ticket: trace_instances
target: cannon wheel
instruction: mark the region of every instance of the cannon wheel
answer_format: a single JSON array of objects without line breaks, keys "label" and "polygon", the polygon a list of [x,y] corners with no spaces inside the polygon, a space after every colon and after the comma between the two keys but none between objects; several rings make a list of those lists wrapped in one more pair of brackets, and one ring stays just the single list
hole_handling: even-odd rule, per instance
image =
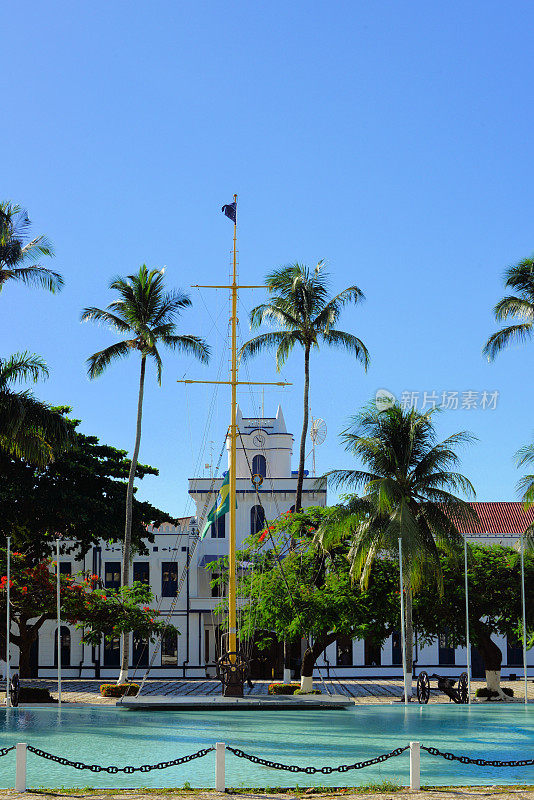
[{"label": "cannon wheel", "polygon": [[429,700],[430,696],[430,681],[427,672],[423,671],[418,675],[417,686],[417,696],[419,704],[427,704]]},{"label": "cannon wheel", "polygon": [[15,673],[10,680],[9,691],[11,704],[13,707],[17,707],[19,703],[20,685],[19,675]]},{"label": "cannon wheel", "polygon": [[467,672],[463,672],[459,677],[457,690],[458,694],[458,699],[460,704],[467,704],[469,700],[468,687],[468,677]]}]

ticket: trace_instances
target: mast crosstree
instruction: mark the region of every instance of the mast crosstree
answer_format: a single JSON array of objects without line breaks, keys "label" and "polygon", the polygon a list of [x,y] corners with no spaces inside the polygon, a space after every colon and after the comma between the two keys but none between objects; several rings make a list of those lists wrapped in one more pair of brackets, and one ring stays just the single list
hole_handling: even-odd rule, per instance
[{"label": "mast crosstree", "polygon": [[229,433],[230,441],[229,476],[229,514],[230,518],[228,599],[229,615],[228,649],[219,660],[222,667],[222,692],[224,696],[243,697],[244,668],[243,658],[238,651],[237,640],[237,573],[236,550],[236,489],[237,417],[237,386],[242,385],[261,385],[286,386],[291,384],[286,382],[250,381],[239,381],[238,376],[237,349],[237,302],[239,289],[247,289],[268,288],[263,285],[237,285],[237,195],[234,194],[233,203],[222,207],[223,213],[234,222],[232,281],[231,285],[195,285],[191,288],[202,288],[229,289],[231,302],[231,368],[230,381],[200,381],[185,379],[177,381],[186,384],[222,384],[231,386],[231,408]]}]

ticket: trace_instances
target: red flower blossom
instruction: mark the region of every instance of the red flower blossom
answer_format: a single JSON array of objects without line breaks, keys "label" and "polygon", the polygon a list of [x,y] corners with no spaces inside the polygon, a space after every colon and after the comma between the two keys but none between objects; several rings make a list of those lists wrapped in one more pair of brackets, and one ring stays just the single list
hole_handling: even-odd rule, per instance
[{"label": "red flower blossom", "polygon": [[266,537],[268,533],[268,531],[265,531],[261,533],[258,540],[259,542],[263,542]]},{"label": "red flower blossom", "polygon": [[25,594],[26,594],[28,590],[27,586],[23,586],[21,589],[22,593]]}]

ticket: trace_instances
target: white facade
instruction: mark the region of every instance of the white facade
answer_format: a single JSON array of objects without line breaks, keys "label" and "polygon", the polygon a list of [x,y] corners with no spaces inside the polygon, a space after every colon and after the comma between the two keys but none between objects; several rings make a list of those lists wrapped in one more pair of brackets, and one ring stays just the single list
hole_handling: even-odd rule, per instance
[{"label": "white facade", "polygon": [[[154,534],[154,543],[147,542],[148,555],[136,555],[133,560],[133,578],[148,580],[156,599],[153,603],[181,633],[160,648],[154,644],[131,646],[131,678],[140,679],[151,662],[151,678],[204,678],[215,674],[217,620],[212,611],[219,602],[210,585],[211,576],[204,565],[228,553],[228,518],[212,528],[193,550],[198,528],[212,506],[224,478],[193,477],[189,481],[189,492],[196,505],[196,515],[182,519],[177,526],[163,524]],[[254,530],[263,528],[262,505],[266,520],[274,520],[293,507],[297,473],[291,470],[293,435],[287,431],[281,407],[273,418],[244,418],[239,410],[237,420],[240,433],[237,446],[237,548]],[[331,644],[319,660],[315,675],[335,678],[378,677],[401,677],[402,671],[399,634],[389,638],[379,651],[358,640]],[[95,648],[80,643],[81,633],[66,624],[62,673],[64,677],[115,679],[118,673],[118,649],[108,645]],[[101,542],[81,562],[64,555],[60,559],[61,567],[72,573],[88,570],[100,576],[106,586],[118,586],[122,547]],[[466,667],[466,649],[445,647],[449,642],[443,641],[415,649],[417,668],[457,676]],[[40,631],[38,652],[34,652],[34,674],[40,677],[55,676],[55,622],[47,621]],[[509,650],[505,639],[494,637],[503,654],[502,670],[504,676],[521,672],[522,656],[515,650]],[[303,488],[303,507],[326,504],[326,491],[317,488],[315,477],[306,476]],[[251,473],[264,478],[257,490],[251,480]],[[534,651],[528,651],[528,660],[534,675]],[[18,654],[12,647],[12,664],[17,668]],[[504,535],[501,544],[512,544],[514,540]],[[472,660],[474,678],[478,665]],[[182,580],[183,584],[177,597],[177,588]]]}]

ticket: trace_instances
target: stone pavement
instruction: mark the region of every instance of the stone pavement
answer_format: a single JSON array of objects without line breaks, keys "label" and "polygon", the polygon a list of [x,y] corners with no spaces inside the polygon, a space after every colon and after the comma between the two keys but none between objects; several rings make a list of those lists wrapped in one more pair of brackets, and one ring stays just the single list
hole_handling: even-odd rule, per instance
[{"label": "stone pavement", "polygon": [[[354,698],[355,704],[383,703],[387,704],[401,697],[403,693],[402,680],[382,678],[375,679],[345,679],[315,680],[314,685],[324,693],[341,694]],[[154,695],[179,696],[192,695],[205,696],[220,693],[220,682],[216,680],[181,680],[147,680],[143,690],[143,695]],[[103,698],[100,694],[100,684],[107,681],[66,679],[62,681],[62,701],[71,703],[115,705],[115,698]],[[57,681],[45,679],[23,680],[23,684],[37,685],[49,688],[53,697],[57,698]],[[266,695],[271,681],[255,681],[252,689],[245,688],[245,695]],[[503,681],[501,686],[513,688],[516,699],[524,697],[523,682],[519,680],[514,682]],[[430,703],[450,702],[449,699],[433,688],[431,692]],[[528,686],[529,700],[534,701],[534,682],[530,680]],[[485,686],[483,681],[472,681],[471,685],[473,695],[478,687]],[[435,681],[430,682],[435,687]]]}]

